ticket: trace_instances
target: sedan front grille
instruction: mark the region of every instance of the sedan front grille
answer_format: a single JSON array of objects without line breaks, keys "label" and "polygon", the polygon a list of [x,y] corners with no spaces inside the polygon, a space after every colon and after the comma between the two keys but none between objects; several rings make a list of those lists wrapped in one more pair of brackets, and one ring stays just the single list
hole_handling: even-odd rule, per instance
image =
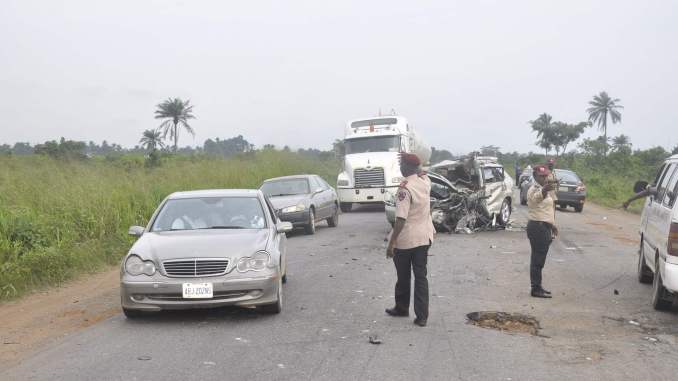
[{"label": "sedan front grille", "polygon": [[166,275],[173,277],[185,277],[208,276],[215,276],[225,274],[229,263],[229,260],[225,258],[216,258],[214,259],[185,259],[164,261],[163,265]]},{"label": "sedan front grille", "polygon": [[379,168],[367,169],[362,168],[360,169],[355,169],[354,172],[355,184],[356,188],[367,187],[381,187],[385,186],[384,172],[383,168]]}]

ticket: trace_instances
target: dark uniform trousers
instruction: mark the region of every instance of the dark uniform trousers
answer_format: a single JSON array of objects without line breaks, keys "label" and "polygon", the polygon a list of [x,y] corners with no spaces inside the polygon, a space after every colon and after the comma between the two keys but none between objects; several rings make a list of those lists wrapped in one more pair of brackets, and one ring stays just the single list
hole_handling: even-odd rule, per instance
[{"label": "dark uniform trousers", "polygon": [[427,276],[427,257],[430,244],[409,249],[395,249],[393,260],[396,268],[397,276],[397,281],[395,287],[395,300],[396,308],[402,311],[409,311],[411,286],[411,273],[414,272],[414,310],[416,317],[423,320],[427,320],[429,309],[429,296]]},{"label": "dark uniform trousers", "polygon": [[546,258],[552,239],[552,229],[550,224],[546,222],[536,221],[529,220],[527,226],[527,235],[529,239],[531,247],[530,270],[530,278],[532,290],[542,288],[542,270],[545,264]]}]

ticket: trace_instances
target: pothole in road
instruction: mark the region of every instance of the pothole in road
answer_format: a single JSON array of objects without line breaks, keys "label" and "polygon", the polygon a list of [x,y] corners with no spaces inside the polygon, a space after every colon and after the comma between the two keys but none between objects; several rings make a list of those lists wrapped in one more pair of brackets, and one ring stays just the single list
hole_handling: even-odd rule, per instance
[{"label": "pothole in road", "polygon": [[481,311],[467,314],[470,323],[480,327],[494,329],[506,332],[517,333],[527,333],[533,335],[538,335],[540,327],[538,320],[532,316],[515,313],[509,313],[498,311]]}]

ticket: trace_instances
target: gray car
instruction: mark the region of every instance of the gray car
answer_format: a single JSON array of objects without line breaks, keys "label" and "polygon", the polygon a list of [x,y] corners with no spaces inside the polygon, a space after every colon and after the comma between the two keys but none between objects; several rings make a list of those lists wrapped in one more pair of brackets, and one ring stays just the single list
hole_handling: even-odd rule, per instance
[{"label": "gray car", "polygon": [[[565,208],[570,205],[579,213],[583,211],[584,206],[587,194],[585,185],[582,180],[574,171],[562,169],[554,169],[555,175],[558,182],[558,187],[556,193],[558,199],[556,202],[560,208]],[[519,185],[520,189],[520,201],[522,205],[527,205],[527,192],[534,182],[534,178],[530,175]]]},{"label": "gray car", "polygon": [[277,211],[279,218],[283,221],[291,222],[294,227],[304,228],[306,234],[314,234],[316,230],[316,223],[325,219],[330,227],[337,227],[339,219],[339,204],[336,191],[317,175],[296,175],[274,178],[265,180],[260,189],[266,195]]},{"label": "gray car", "polygon": [[259,190],[205,190],[174,193],[167,197],[156,210],[146,227],[131,226],[129,234],[139,237],[122,261],[120,282],[122,310],[128,318],[140,317],[144,311],[217,307],[228,305],[256,307],[263,312],[278,313],[282,310],[283,292],[282,285],[286,280],[286,232],[292,229],[291,223],[279,221],[272,206]]}]

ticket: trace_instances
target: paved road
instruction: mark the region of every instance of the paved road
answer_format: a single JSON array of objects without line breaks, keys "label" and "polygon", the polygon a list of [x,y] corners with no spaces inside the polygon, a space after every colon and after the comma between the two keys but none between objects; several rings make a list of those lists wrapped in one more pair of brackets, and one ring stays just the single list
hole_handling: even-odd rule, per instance
[{"label": "paved road", "polygon": [[[438,235],[429,260],[431,311],[428,328],[415,327],[410,319],[386,317],[383,310],[393,304],[394,268],[385,258],[385,237],[389,230],[382,211],[362,208],[358,212],[342,215],[339,228],[319,228],[315,236],[296,235],[290,238],[289,281],[285,288],[285,304],[283,314],[268,317],[249,310],[234,309],[165,313],[139,321],[127,321],[121,314],[66,338],[0,374],[0,379],[72,380],[166,380],[259,379],[328,380],[433,379],[448,380],[647,379],[676,379],[678,312],[655,313],[649,305],[650,287],[635,281],[635,252],[634,219],[607,220],[602,208],[589,208],[582,214],[562,212],[557,215],[563,237],[554,244],[545,269],[545,286],[555,292],[552,301],[529,298],[528,262],[530,257],[524,231],[485,232],[473,235]],[[527,313],[541,320],[541,336],[505,333],[466,324],[467,312],[491,310]],[[517,226],[525,223],[525,207],[518,207],[513,216]],[[378,334],[384,343],[375,346],[367,341],[370,334]]]}]

